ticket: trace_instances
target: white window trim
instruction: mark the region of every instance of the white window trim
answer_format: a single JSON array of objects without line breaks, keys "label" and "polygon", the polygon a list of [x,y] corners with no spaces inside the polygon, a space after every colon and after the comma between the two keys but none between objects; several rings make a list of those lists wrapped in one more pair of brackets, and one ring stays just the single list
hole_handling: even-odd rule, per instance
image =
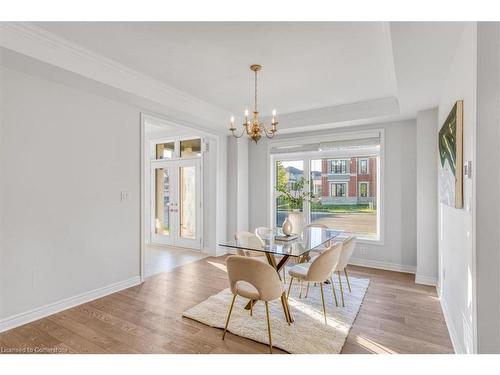
[{"label": "white window trim", "polygon": [[369,198],[370,196],[370,182],[368,181],[359,181],[358,184],[358,192],[357,197],[364,198],[365,198],[360,195],[361,191],[361,187],[360,189],[361,184],[367,184],[367,194],[366,198]]},{"label": "white window trim", "polygon": [[[307,144],[311,143],[344,140],[361,139],[369,137],[380,136],[380,147],[373,148],[379,153],[376,159],[377,167],[376,193],[377,203],[377,237],[357,235],[358,243],[362,243],[383,246],[385,242],[385,229],[384,222],[385,214],[384,209],[385,205],[384,188],[383,184],[385,173],[385,132],[383,128],[366,131],[340,132],[334,132],[327,135],[317,135],[300,138],[301,143]],[[310,151],[310,152],[271,154],[271,148],[278,145],[280,146],[297,145],[297,139],[279,139],[269,141],[267,145],[267,151],[270,163],[268,184],[271,200],[269,216],[269,222],[271,226],[275,227],[276,193],[274,188],[275,182],[275,164],[277,160],[284,161],[304,160],[304,176],[310,176],[310,159],[327,158],[335,159],[344,158],[349,158],[357,155],[350,151],[341,156],[337,151]],[[304,202],[304,212],[309,212],[309,202]],[[305,225],[309,224],[310,215],[304,215]]]}]

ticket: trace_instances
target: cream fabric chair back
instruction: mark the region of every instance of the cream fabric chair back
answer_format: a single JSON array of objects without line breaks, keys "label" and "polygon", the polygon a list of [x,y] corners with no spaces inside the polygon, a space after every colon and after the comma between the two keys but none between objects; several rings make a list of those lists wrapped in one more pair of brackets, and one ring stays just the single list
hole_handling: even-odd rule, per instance
[{"label": "cream fabric chair back", "polygon": [[[253,233],[245,231],[240,231],[235,234],[235,240],[239,241],[243,246],[254,247],[256,248],[264,246],[264,242],[256,235]],[[264,254],[254,251],[238,249],[236,254],[243,256],[261,256]]]},{"label": "cream fabric chair back", "polygon": [[259,237],[259,238],[263,240],[267,239],[271,239],[275,234],[275,229],[262,226],[261,227],[257,227],[255,230],[255,235]]},{"label": "cream fabric chair back", "polygon": [[342,271],[346,266],[347,267],[348,262],[355,248],[356,241],[355,237],[351,236],[342,242],[342,251],[339,262],[336,268],[336,270]]},{"label": "cream fabric chair back", "polygon": [[237,294],[238,282],[246,282],[250,284],[257,290],[262,301],[271,301],[278,298],[282,295],[283,291],[282,283],[275,269],[270,265],[255,259],[249,257],[233,256],[228,257],[226,261],[228,276],[231,290],[233,294]]},{"label": "cream fabric chair back", "polygon": [[330,278],[331,273],[335,270],[338,265],[339,261],[342,251],[342,243],[335,243],[315,258],[308,269],[307,278],[308,281],[321,282],[321,283]]}]

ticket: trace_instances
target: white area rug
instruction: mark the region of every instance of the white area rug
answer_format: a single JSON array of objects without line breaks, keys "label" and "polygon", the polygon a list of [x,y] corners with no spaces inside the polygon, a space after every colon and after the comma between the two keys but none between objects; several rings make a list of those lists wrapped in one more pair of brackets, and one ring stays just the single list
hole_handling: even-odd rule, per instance
[{"label": "white area rug", "polygon": [[[308,297],[304,298],[306,288],[304,283],[302,298],[299,299],[300,284],[294,280],[289,301],[294,322],[289,326],[285,319],[281,303],[279,299],[269,304],[270,312],[273,346],[281,349],[290,353],[340,353],[352,325],[358,313],[369,284],[369,279],[350,278],[352,293],[348,292],[344,277],[342,280],[344,288],[345,307],[341,307],[341,300],[338,279],[334,281],[340,307],[335,306],[331,285],[324,285],[325,300],[328,326],[324,322],[320,289],[319,285],[315,287],[310,285]],[[231,333],[263,343],[268,345],[268,336],[264,302],[259,302],[254,306],[253,317],[243,307],[248,303],[248,299],[237,296],[228,328]],[[223,329],[231,301],[232,295],[229,289],[225,289],[183,313],[183,316],[193,319],[207,325]]]}]

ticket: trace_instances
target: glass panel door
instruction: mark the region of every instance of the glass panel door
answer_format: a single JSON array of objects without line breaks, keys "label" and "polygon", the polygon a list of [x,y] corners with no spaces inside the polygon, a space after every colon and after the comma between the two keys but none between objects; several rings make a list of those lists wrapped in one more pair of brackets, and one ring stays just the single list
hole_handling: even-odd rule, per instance
[{"label": "glass panel door", "polygon": [[175,242],[180,246],[195,248],[200,248],[201,242],[201,232],[200,228],[201,218],[201,212],[200,207],[201,203],[200,196],[201,191],[200,184],[200,160],[197,159],[178,161],[178,187],[179,195],[178,200],[179,204],[178,209],[178,223],[179,235]]},{"label": "glass panel door", "polygon": [[191,159],[190,160],[156,161],[152,163],[151,184],[152,207],[151,238],[152,242],[169,245],[197,249],[201,249],[201,192],[200,159]]},{"label": "glass panel door", "polygon": [[172,182],[175,172],[172,163],[158,163],[152,166],[151,183],[152,181],[152,190],[151,194],[152,198],[152,241],[154,242],[173,245],[173,235],[175,215],[175,203],[173,200],[175,196],[175,186]]}]

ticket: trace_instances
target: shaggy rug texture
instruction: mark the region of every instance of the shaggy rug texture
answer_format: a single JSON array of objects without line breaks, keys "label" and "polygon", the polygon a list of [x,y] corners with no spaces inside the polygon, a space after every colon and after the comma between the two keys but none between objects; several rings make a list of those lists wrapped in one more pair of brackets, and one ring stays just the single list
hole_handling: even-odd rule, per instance
[{"label": "shaggy rug texture", "polygon": [[[341,352],[350,329],[358,313],[369,284],[369,279],[355,278],[349,278],[353,292],[349,292],[344,277],[342,281],[344,291],[345,307],[341,307],[340,291],[337,276],[334,281],[339,307],[335,306],[331,285],[324,285],[324,291],[328,325],[325,325],[322,306],[320,287],[311,284],[307,298],[305,298],[306,284],[304,283],[301,299],[299,298],[300,290],[300,283],[294,281],[289,299],[289,303],[294,321],[290,326],[286,322],[280,299],[274,301],[269,304],[273,346],[293,354],[306,353],[310,354],[323,353],[337,354]],[[263,343],[268,345],[268,335],[264,302],[257,302],[253,310],[253,316],[244,308],[249,299],[237,296],[227,331],[233,334]],[[224,328],[225,323],[232,298],[232,293],[226,289],[184,312],[183,316],[217,328]]]}]

